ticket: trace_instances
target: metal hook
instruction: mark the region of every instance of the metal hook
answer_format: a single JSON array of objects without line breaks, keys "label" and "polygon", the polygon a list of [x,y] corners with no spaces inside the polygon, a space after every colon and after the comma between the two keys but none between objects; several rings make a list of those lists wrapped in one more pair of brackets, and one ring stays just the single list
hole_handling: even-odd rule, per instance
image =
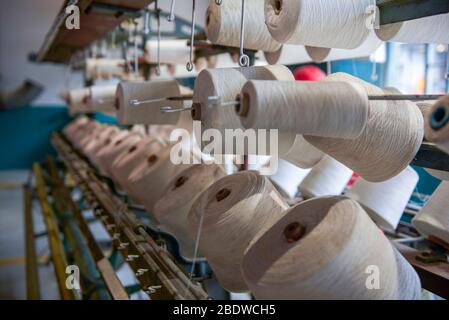
[{"label": "metal hook", "polygon": [[159,76],[160,76],[161,72],[160,65],[160,55],[161,37],[160,18],[160,9],[158,6],[158,1],[155,2],[155,3],[157,18],[157,60],[156,75]]},{"label": "metal hook", "polygon": [[139,73],[139,62],[138,57],[139,59],[138,52],[138,45],[137,41],[138,31],[138,25],[136,21],[133,21],[134,25],[134,59],[135,69],[135,73],[138,77]]},{"label": "metal hook", "polygon": [[249,56],[244,53],[244,38],[245,18],[245,0],[242,0],[241,22],[240,35],[240,48],[239,65],[242,67],[249,67],[250,63],[250,59]]},{"label": "metal hook", "polygon": [[221,5],[222,4],[222,0],[215,0],[215,2],[217,5]]},{"label": "metal hook", "polygon": [[189,72],[193,70],[193,49],[194,45],[195,25],[195,18],[196,4],[196,0],[192,0],[192,18],[191,35],[190,50],[189,61],[186,66],[187,71],[189,71]]},{"label": "metal hook", "polygon": [[171,4],[170,13],[168,17],[167,18],[168,21],[170,22],[174,21],[175,17],[174,12],[176,0],[172,0]]}]

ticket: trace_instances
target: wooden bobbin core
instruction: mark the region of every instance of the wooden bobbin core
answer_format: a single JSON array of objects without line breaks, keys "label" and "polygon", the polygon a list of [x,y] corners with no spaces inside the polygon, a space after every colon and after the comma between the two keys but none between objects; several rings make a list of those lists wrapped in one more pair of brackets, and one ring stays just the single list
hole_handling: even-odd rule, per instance
[{"label": "wooden bobbin core", "polygon": [[216,198],[217,202],[219,202],[223,200],[228,197],[231,193],[231,190],[227,189],[228,188],[224,188],[222,189],[216,194]]},{"label": "wooden bobbin core", "polygon": [[304,226],[298,222],[293,222],[286,226],[283,233],[285,238],[288,243],[292,243],[300,240],[305,234],[306,230],[305,226]]},{"label": "wooden bobbin core", "polygon": [[182,186],[183,186],[188,179],[188,177],[184,176],[179,177],[175,182],[174,187],[174,189],[181,187]]},{"label": "wooden bobbin core", "polygon": [[279,15],[282,10],[282,0],[271,0],[271,1],[273,5],[275,14],[278,15]]},{"label": "wooden bobbin core", "polygon": [[147,162],[151,165],[158,160],[158,157],[156,155],[152,155],[148,158]]},{"label": "wooden bobbin core", "polygon": [[138,147],[135,145],[131,147],[128,151],[128,153],[132,153],[136,151]]},{"label": "wooden bobbin core", "polygon": [[196,102],[192,104],[191,115],[193,120],[200,121],[201,119],[201,103]]},{"label": "wooden bobbin core", "polygon": [[235,106],[236,113],[241,117],[247,117],[250,105],[250,98],[249,94],[245,93],[240,93],[236,100],[240,102]]}]

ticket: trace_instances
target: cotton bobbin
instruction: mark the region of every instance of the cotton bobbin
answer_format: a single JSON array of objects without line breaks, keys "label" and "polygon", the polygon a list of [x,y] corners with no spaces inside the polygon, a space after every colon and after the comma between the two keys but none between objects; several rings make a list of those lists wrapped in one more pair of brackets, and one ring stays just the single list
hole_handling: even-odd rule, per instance
[{"label": "cotton bobbin", "polygon": [[443,181],[434,192],[428,201],[417,215],[412,221],[413,226],[422,234],[429,236],[433,236],[449,244],[449,216],[448,212],[449,204],[449,182]]},{"label": "cotton bobbin", "polygon": [[313,167],[309,174],[302,181],[298,188],[303,198],[307,199],[321,196],[340,195],[346,187],[353,173],[351,170],[331,157],[325,156],[317,165]]},{"label": "cotton bobbin", "polygon": [[378,183],[369,182],[360,177],[345,195],[356,201],[358,201],[376,224],[383,228],[395,231],[402,216],[410,198],[416,187],[419,177],[415,170],[409,166],[398,175],[386,181]]},{"label": "cotton bobbin", "polygon": [[[239,0],[226,0],[221,5],[217,5],[214,1],[210,1],[206,14],[205,29],[207,37],[212,43],[233,47],[240,47],[240,34],[241,18],[242,2]],[[244,49],[260,50],[268,52],[272,52],[278,50],[282,45],[272,38],[265,25],[264,18],[264,10],[263,5],[260,0],[245,0],[245,23],[248,27],[244,29]]]},{"label": "cotton bobbin", "polygon": [[195,251],[195,239],[192,238],[188,229],[188,214],[195,200],[199,196],[212,184],[227,174],[221,166],[214,164],[209,165],[203,164],[198,164],[184,170],[175,177],[169,184],[165,191],[165,195],[157,202],[154,208],[154,214],[156,218],[160,223],[163,229],[174,235],[179,242],[181,253],[186,259],[193,259]]},{"label": "cotton bobbin", "polygon": [[300,44],[310,46],[330,48],[355,49],[361,45],[368,36],[370,30],[367,26],[369,15],[366,8],[373,5],[373,0],[338,0],[328,1],[304,0],[265,0],[265,21],[269,31],[273,38],[281,43]]},{"label": "cotton bobbin", "polygon": [[138,165],[146,160],[150,155],[155,154],[166,145],[162,140],[152,136],[143,139],[140,141],[130,146],[127,151],[123,152],[120,156],[115,159],[111,170],[114,178],[122,189],[126,189],[126,183],[129,177],[132,172]]},{"label": "cotton bobbin", "polygon": [[[325,300],[340,299],[349,300],[364,299],[368,300],[419,299],[421,290],[420,281],[415,271],[379,230],[357,202],[344,197],[320,197],[303,202],[288,210],[285,215],[255,241],[246,252],[242,264],[242,273],[245,281],[256,299],[316,299]],[[374,265],[380,277],[379,287],[370,291],[368,278]]]},{"label": "cotton bobbin", "polygon": [[241,263],[244,252],[254,238],[282,217],[283,213],[288,207],[286,203],[280,196],[268,179],[253,171],[244,171],[222,178],[209,187],[194,203],[188,217],[189,221],[189,229],[193,239],[199,239],[199,249],[207,259],[221,285],[227,290],[233,292],[243,292],[248,290],[241,275]]},{"label": "cotton bobbin", "polygon": [[297,134],[348,139],[354,139],[360,136],[367,122],[369,105],[366,91],[358,83],[344,82],[328,82],[322,81],[318,82],[296,81],[264,81],[250,80],[242,87],[239,112],[241,123],[245,128],[264,129],[279,129],[280,133],[287,133],[292,132]]},{"label": "cotton bobbin", "polygon": [[[366,181],[379,182],[387,180],[395,176],[404,170],[414,158],[423,140],[423,117],[416,104],[409,101],[369,101],[370,110],[367,124],[361,135],[353,140],[305,136],[306,140],[319,149],[337,160],[362,176]],[[327,77],[325,81],[340,81],[357,82],[364,87],[368,95],[383,95],[389,93],[375,86],[355,77],[342,73],[337,73]]]},{"label": "cotton bobbin", "polygon": [[130,175],[125,185],[128,189],[126,191],[132,198],[137,200],[144,205],[150,217],[154,223],[158,224],[158,222],[154,215],[154,206],[158,200],[164,196],[164,191],[172,179],[180,172],[190,166],[186,164],[174,164],[171,160],[171,152],[177,152],[178,145],[168,145],[160,150],[156,153],[149,156],[134,169]]},{"label": "cotton bobbin", "polygon": [[[192,116],[193,120],[201,121],[201,132],[196,133],[196,141],[202,141],[202,148],[206,147],[213,141],[219,150],[215,155],[228,154],[236,154],[240,155],[251,154],[265,155],[270,153],[269,149],[271,135],[267,131],[266,140],[260,138],[260,143],[266,147],[266,150],[258,151],[249,150],[251,145],[246,144],[239,153],[235,142],[233,147],[229,145],[231,139],[226,139],[226,129],[243,129],[238,116],[235,111],[233,106],[227,106],[213,105],[209,100],[210,97],[220,97],[223,103],[235,101],[247,79],[270,80],[294,80],[293,75],[289,69],[282,65],[257,67],[212,69],[202,71],[198,76],[195,83],[193,102]],[[279,135],[279,139],[278,150],[280,154],[286,153],[292,146],[297,135],[291,133],[284,135]],[[222,139],[213,140],[209,135],[214,133],[207,129],[216,129],[220,134]],[[243,142],[242,134],[234,131],[233,133],[237,136],[236,142]],[[224,150],[227,145],[229,150]],[[251,146],[255,147],[253,143]]]},{"label": "cotton bobbin", "polygon": [[117,92],[117,117],[120,123],[125,125],[138,124],[152,124],[175,125],[179,121],[180,113],[162,113],[160,107],[171,107],[175,109],[182,108],[184,105],[182,101],[171,101],[164,98],[171,97],[179,97],[181,94],[180,86],[176,80],[156,80],[144,82],[122,82],[118,85]]},{"label": "cotton bobbin", "polygon": [[437,101],[432,108],[425,121],[425,136],[428,141],[436,143],[439,148],[448,153],[449,153],[449,96],[445,96]]},{"label": "cotton bobbin", "polygon": [[449,28],[449,14],[439,14],[441,15],[436,15],[413,20],[385,25],[380,26],[380,28],[375,30],[379,38],[385,41],[408,43],[438,43],[449,44],[449,35],[447,31]]}]

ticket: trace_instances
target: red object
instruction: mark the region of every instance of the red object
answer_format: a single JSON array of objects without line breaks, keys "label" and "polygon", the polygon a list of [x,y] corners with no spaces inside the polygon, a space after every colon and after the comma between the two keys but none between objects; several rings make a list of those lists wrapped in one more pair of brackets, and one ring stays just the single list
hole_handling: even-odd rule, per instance
[{"label": "red object", "polygon": [[325,72],[316,66],[310,65],[306,65],[308,66],[303,66],[298,68],[293,71],[294,76],[297,81],[319,81],[325,78],[326,76]]}]

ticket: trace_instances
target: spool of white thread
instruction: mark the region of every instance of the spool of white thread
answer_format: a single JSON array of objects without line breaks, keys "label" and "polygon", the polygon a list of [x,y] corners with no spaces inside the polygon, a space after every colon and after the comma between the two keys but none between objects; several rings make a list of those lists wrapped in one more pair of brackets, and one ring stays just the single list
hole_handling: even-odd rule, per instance
[{"label": "spool of white thread", "polygon": [[[425,135],[427,140],[431,142],[436,143],[438,147],[449,154],[449,120],[448,122],[449,114],[449,95],[439,99],[432,107],[424,123],[425,125]],[[433,123],[433,126],[430,124]]]},{"label": "spool of white thread", "polygon": [[155,217],[160,223],[162,227],[177,238],[180,246],[181,254],[188,259],[193,259],[195,252],[195,239],[192,238],[188,229],[188,214],[195,200],[212,184],[226,175],[226,173],[221,166],[213,164],[212,165],[198,164],[184,170],[172,180],[165,191],[165,195],[156,203],[154,210]]},{"label": "spool of white thread", "polygon": [[74,133],[74,136],[72,140],[73,145],[79,150],[81,151],[85,151],[85,146],[91,141],[91,137],[95,135],[103,126],[97,122],[95,121],[90,121],[87,125],[82,127]]},{"label": "spool of white thread", "polygon": [[449,29],[449,14],[441,14],[438,15],[412,20],[380,26],[380,29],[376,29],[376,32],[379,38],[385,41],[408,43],[438,43],[449,44],[449,33],[447,32]]},{"label": "spool of white thread", "polygon": [[109,79],[113,77],[120,77],[124,75],[125,71],[126,61],[122,59],[108,59],[104,58],[100,59],[90,58],[92,59],[86,59],[86,76],[88,80],[95,79],[101,79],[105,80]]},{"label": "spool of white thread", "polygon": [[287,65],[307,63],[312,61],[304,46],[284,44],[281,48],[274,52],[264,52],[264,56],[267,62],[272,65],[278,64]]},{"label": "spool of white thread", "polygon": [[167,144],[160,139],[153,137],[155,136],[150,136],[136,143],[128,148],[127,152],[123,152],[114,162],[112,166],[112,173],[114,178],[122,189],[127,190],[126,183],[130,175],[135,168],[149,157],[150,155],[155,154]]},{"label": "spool of white thread", "polygon": [[[188,59],[190,50],[187,40],[177,39],[162,39],[160,42],[160,63],[165,64],[171,64],[176,65],[180,64],[184,65]],[[145,48],[145,55],[144,57],[147,63],[154,64],[158,62],[158,40],[147,40]]]},{"label": "spool of white thread", "polygon": [[369,108],[368,97],[363,87],[356,83],[344,82],[334,82],[278,81],[265,81],[249,80],[242,89],[239,114],[242,125],[246,128],[263,129],[279,129],[279,133],[291,133],[348,139],[354,139],[360,136],[367,122]]},{"label": "spool of white thread", "polygon": [[[206,14],[206,18],[205,29],[207,37],[212,43],[222,45],[233,47],[240,47],[240,30],[242,3],[240,0],[226,0],[221,5],[217,5],[214,1],[210,1]],[[261,50],[271,52],[278,50],[282,45],[273,39],[265,26],[263,5],[260,0],[245,0],[245,22],[247,27],[244,31],[244,49]]]},{"label": "spool of white thread", "polygon": [[282,43],[299,44],[318,47],[331,48],[353,49],[358,47],[367,39],[370,29],[366,27],[369,19],[368,7],[373,5],[373,0],[329,0],[325,1],[307,0],[265,0],[265,21],[269,31],[274,39]]},{"label": "spool of white thread", "polygon": [[152,219],[154,223],[159,223],[158,222],[154,215],[154,206],[158,200],[164,196],[165,190],[172,179],[183,170],[191,166],[192,165],[178,164],[173,164],[170,158],[170,153],[175,151],[176,145],[167,145],[156,153],[149,156],[134,169],[130,175],[125,185],[128,189],[126,190],[128,195],[137,200],[144,205],[149,215]]},{"label": "spool of white thread", "polygon": [[93,86],[88,89],[89,93],[87,99],[87,104],[91,112],[116,112],[115,101],[116,103],[116,95],[117,85],[109,85],[107,86]]},{"label": "spool of white thread", "polygon": [[[419,299],[421,292],[420,281],[414,269],[390,243],[386,237],[382,234],[357,202],[344,197],[322,197],[303,202],[288,210],[286,214],[249,247],[243,259],[242,272],[245,281],[256,299],[318,299],[327,300],[338,299],[349,300],[364,299],[368,300]],[[380,287],[374,291],[367,286],[367,278],[373,265],[377,267],[380,275]]]},{"label": "spool of white thread", "polygon": [[422,234],[428,236],[433,236],[449,244],[449,182],[443,181],[434,192],[428,201],[417,215],[412,221],[413,226]]},{"label": "spool of white thread", "polygon": [[[369,101],[370,110],[367,124],[361,135],[353,140],[305,136],[306,140],[319,149],[337,160],[359,174],[366,180],[372,182],[379,182],[387,180],[402,172],[410,163],[416,154],[423,140],[423,117],[418,107],[410,101],[391,101]],[[342,73],[337,73],[327,77],[325,81],[340,81],[357,82],[363,86],[369,95],[381,95],[386,94],[383,90],[358,78]]]},{"label": "spool of white thread", "polygon": [[411,196],[414,191],[419,179],[418,173],[409,166],[398,175],[386,181],[378,183],[369,182],[360,177],[345,195],[360,203],[368,214],[377,225],[385,229],[394,230],[396,229]]},{"label": "spool of white thread", "polygon": [[341,195],[348,183],[353,173],[352,171],[331,157],[325,156],[317,165],[312,168],[311,172],[307,175],[299,186],[299,191],[305,199],[323,196]]},{"label": "spool of white thread", "polygon": [[101,170],[98,156],[102,149],[110,145],[115,136],[120,133],[119,128],[112,126],[105,126],[99,134],[97,139],[92,139],[92,137],[88,137],[88,140],[92,140],[85,146],[85,153],[91,162]]},{"label": "spool of white thread", "polygon": [[81,88],[79,89],[74,89],[69,91],[68,94],[68,102],[67,100],[68,105],[69,113],[73,114],[76,113],[83,113],[90,112],[89,108],[87,104],[87,99],[89,92],[88,88]]},{"label": "spool of white thread", "polygon": [[222,178],[210,186],[194,203],[188,217],[191,234],[193,239],[197,239],[200,231],[199,242],[199,249],[207,259],[221,285],[227,290],[233,292],[244,292],[248,290],[241,275],[241,264],[244,253],[251,241],[281,218],[288,206],[267,178],[254,171],[244,171]]},{"label": "spool of white thread", "polygon": [[297,135],[294,143],[290,150],[286,154],[282,155],[282,158],[299,167],[305,169],[311,168],[321,161],[325,155],[325,154],[305,140],[302,135]]},{"label": "spool of white thread", "polygon": [[[215,96],[221,97],[223,103],[234,101],[245,83],[248,79],[267,80],[295,80],[290,70],[284,66],[280,65],[275,66],[271,66],[240,68],[212,69],[202,71],[196,79],[194,92],[192,113],[193,119],[201,121],[201,136],[207,129],[215,129],[219,131],[224,139],[220,142],[224,149],[226,143],[225,134],[226,129],[243,129],[239,117],[236,113],[234,107],[224,106],[209,106],[208,98]],[[278,149],[280,154],[286,153],[293,145],[296,135],[291,133],[279,136],[279,144]],[[196,136],[197,141],[202,141],[202,148],[211,143],[200,136]],[[237,154],[236,146],[234,144],[234,149],[226,154]],[[239,153],[240,156],[251,152],[245,148],[244,152]],[[270,135],[267,132],[267,141]],[[269,150],[268,145],[266,151],[268,153]],[[258,155],[264,155],[259,152]]]},{"label": "spool of white thread", "polygon": [[101,166],[102,171],[106,172],[109,177],[113,177],[112,166],[114,162],[122,153],[127,151],[129,147],[142,140],[142,136],[138,134],[129,132],[127,129],[114,136],[109,145],[101,150],[98,154],[98,161],[100,168]]},{"label": "spool of white thread", "polygon": [[[179,121],[180,113],[162,113],[160,107],[171,107],[175,109],[182,108],[184,105],[182,101],[159,100],[170,97],[179,97],[181,90],[176,80],[156,80],[158,81],[136,82],[122,82],[118,85],[117,92],[117,102],[118,106],[117,117],[119,122],[124,125],[139,124],[155,124],[174,125]],[[152,100],[151,102],[135,105],[130,102],[133,100],[143,101]]]},{"label": "spool of white thread", "polygon": [[71,141],[75,135],[78,130],[80,130],[90,122],[91,120],[85,116],[80,116],[75,119],[65,126],[62,130],[63,134]]},{"label": "spool of white thread", "polygon": [[324,48],[307,46],[305,49],[309,56],[311,57],[313,61],[318,63],[330,61],[359,58],[368,57],[373,53],[381,46],[383,42],[379,39],[374,31],[372,31],[363,43],[358,47],[354,49],[340,49]]},{"label": "spool of white thread", "polygon": [[277,172],[273,175],[269,177],[274,184],[279,189],[289,197],[291,198],[295,197],[298,192],[298,186],[310,172],[310,169],[303,169],[296,166],[287,161],[281,159],[278,164],[278,168]]}]

